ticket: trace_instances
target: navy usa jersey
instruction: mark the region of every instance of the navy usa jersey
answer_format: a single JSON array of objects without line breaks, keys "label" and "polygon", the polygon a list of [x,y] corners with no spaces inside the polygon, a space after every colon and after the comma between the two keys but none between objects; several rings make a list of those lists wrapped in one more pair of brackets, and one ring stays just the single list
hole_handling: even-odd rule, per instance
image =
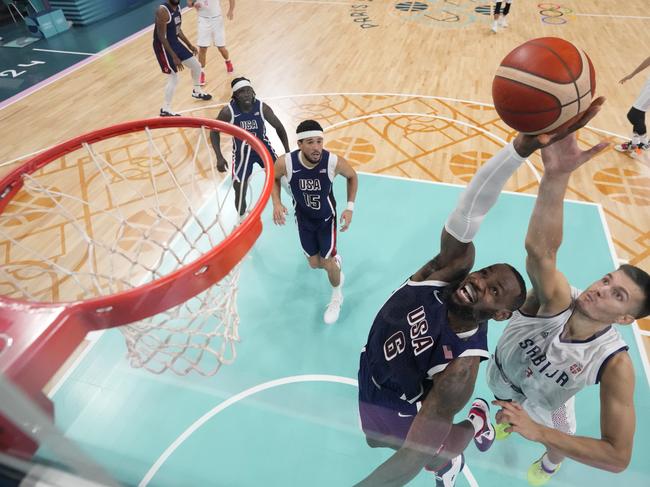
[{"label": "navy usa jersey", "polygon": [[[237,125],[255,136],[262,141],[270,153],[273,160],[277,158],[266,132],[265,120],[263,113],[263,101],[255,99],[250,112],[242,112],[234,99],[229,104],[231,115],[230,123]],[[261,163],[261,158],[253,151],[250,148],[246,142],[236,137],[233,137],[233,154],[234,166],[237,167],[249,156],[255,162]]]},{"label": "navy usa jersey", "polygon": [[400,394],[402,399],[413,402],[421,398],[429,389],[434,375],[443,371],[452,360],[459,357],[478,356],[483,360],[489,358],[487,343],[487,323],[481,323],[477,329],[469,332],[457,334],[451,330],[448,320],[445,290],[448,284],[440,281],[415,282],[408,280],[390,296],[378,313],[372,325],[365,350],[373,382],[379,387],[389,389]]},{"label": "navy usa jersey", "polygon": [[300,150],[295,150],[285,156],[287,178],[293,197],[295,211],[305,217],[312,219],[328,219],[336,214],[336,204],[332,190],[338,157],[324,149],[319,163],[314,168],[307,168],[299,159]]}]

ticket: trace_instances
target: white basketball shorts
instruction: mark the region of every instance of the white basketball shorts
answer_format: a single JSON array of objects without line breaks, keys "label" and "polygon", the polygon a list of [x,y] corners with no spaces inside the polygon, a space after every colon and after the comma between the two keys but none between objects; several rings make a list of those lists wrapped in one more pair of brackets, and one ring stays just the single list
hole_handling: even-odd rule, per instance
[{"label": "white basketball shorts", "polygon": [[200,47],[208,47],[212,45],[219,47],[224,47],[226,44],[223,16],[211,17],[204,17],[198,16],[198,36],[197,45]]},{"label": "white basketball shorts", "polygon": [[639,96],[635,102],[634,101],[633,107],[641,111],[646,112],[650,107],[650,77],[646,82]]},{"label": "white basketball shorts", "polygon": [[532,419],[536,422],[571,435],[575,434],[576,429],[575,402],[573,397],[557,409],[553,411],[547,410],[533,403],[522,394],[514,390],[511,385],[500,372],[493,357],[488,363],[487,374],[487,379],[488,385],[495,397],[504,400],[511,400],[519,402]]}]

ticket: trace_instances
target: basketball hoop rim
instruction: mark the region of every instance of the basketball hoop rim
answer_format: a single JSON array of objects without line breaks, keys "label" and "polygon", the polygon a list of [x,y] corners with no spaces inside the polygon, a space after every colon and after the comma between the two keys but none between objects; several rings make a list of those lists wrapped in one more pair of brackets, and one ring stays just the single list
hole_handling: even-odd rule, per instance
[{"label": "basketball hoop rim", "polygon": [[0,214],[23,185],[22,175],[34,172],[60,157],[82,147],[84,143],[92,144],[109,138],[147,129],[176,128],[205,128],[222,132],[244,140],[260,155],[264,164],[266,176],[259,198],[247,216],[224,240],[194,261],[158,279],[122,292],[81,301],[45,302],[22,300],[0,296],[0,317],[8,308],[15,312],[25,313],[52,308],[64,308],[69,312],[81,312],[92,314],[87,318],[98,328],[127,324],[156,314],[179,304],[198,294],[227,275],[248,251],[260,235],[262,227],[261,215],[270,197],[274,181],[274,168],[271,156],[262,141],[252,134],[232,124],[213,119],[189,117],[161,117],[126,122],[89,132],[61,143],[32,158],[0,180]]}]

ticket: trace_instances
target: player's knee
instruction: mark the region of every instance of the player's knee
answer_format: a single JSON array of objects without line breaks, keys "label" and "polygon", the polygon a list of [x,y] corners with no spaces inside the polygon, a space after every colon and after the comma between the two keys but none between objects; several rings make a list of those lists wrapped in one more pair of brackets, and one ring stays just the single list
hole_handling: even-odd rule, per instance
[{"label": "player's knee", "polygon": [[310,268],[314,269],[318,269],[321,267],[320,262],[320,258],[317,254],[316,256],[312,256],[308,257],[308,261]]}]

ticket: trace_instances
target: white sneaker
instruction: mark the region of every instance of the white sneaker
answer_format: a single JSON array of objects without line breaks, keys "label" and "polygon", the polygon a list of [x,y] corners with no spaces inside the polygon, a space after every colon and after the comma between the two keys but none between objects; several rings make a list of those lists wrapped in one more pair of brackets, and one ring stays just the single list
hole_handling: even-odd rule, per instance
[{"label": "white sneaker", "polygon": [[[327,306],[326,310],[324,314],[324,322],[327,324],[333,324],[338,320],[342,304],[344,299],[343,295],[340,291],[337,293],[333,292],[332,297],[330,302]],[[339,288],[342,288],[344,281],[344,275],[341,271],[340,277],[340,281]]]},{"label": "white sneaker", "polygon": [[497,33],[498,31],[498,21],[496,20],[494,20],[491,28],[492,32]]},{"label": "white sneaker", "polygon": [[462,454],[452,459],[449,464],[439,471],[435,473],[436,487],[454,487],[459,473],[461,472],[465,464],[464,455]]},{"label": "white sneaker", "polygon": [[506,18],[505,16],[501,16],[499,19],[499,27],[503,28],[507,28],[508,27],[508,23]]}]

